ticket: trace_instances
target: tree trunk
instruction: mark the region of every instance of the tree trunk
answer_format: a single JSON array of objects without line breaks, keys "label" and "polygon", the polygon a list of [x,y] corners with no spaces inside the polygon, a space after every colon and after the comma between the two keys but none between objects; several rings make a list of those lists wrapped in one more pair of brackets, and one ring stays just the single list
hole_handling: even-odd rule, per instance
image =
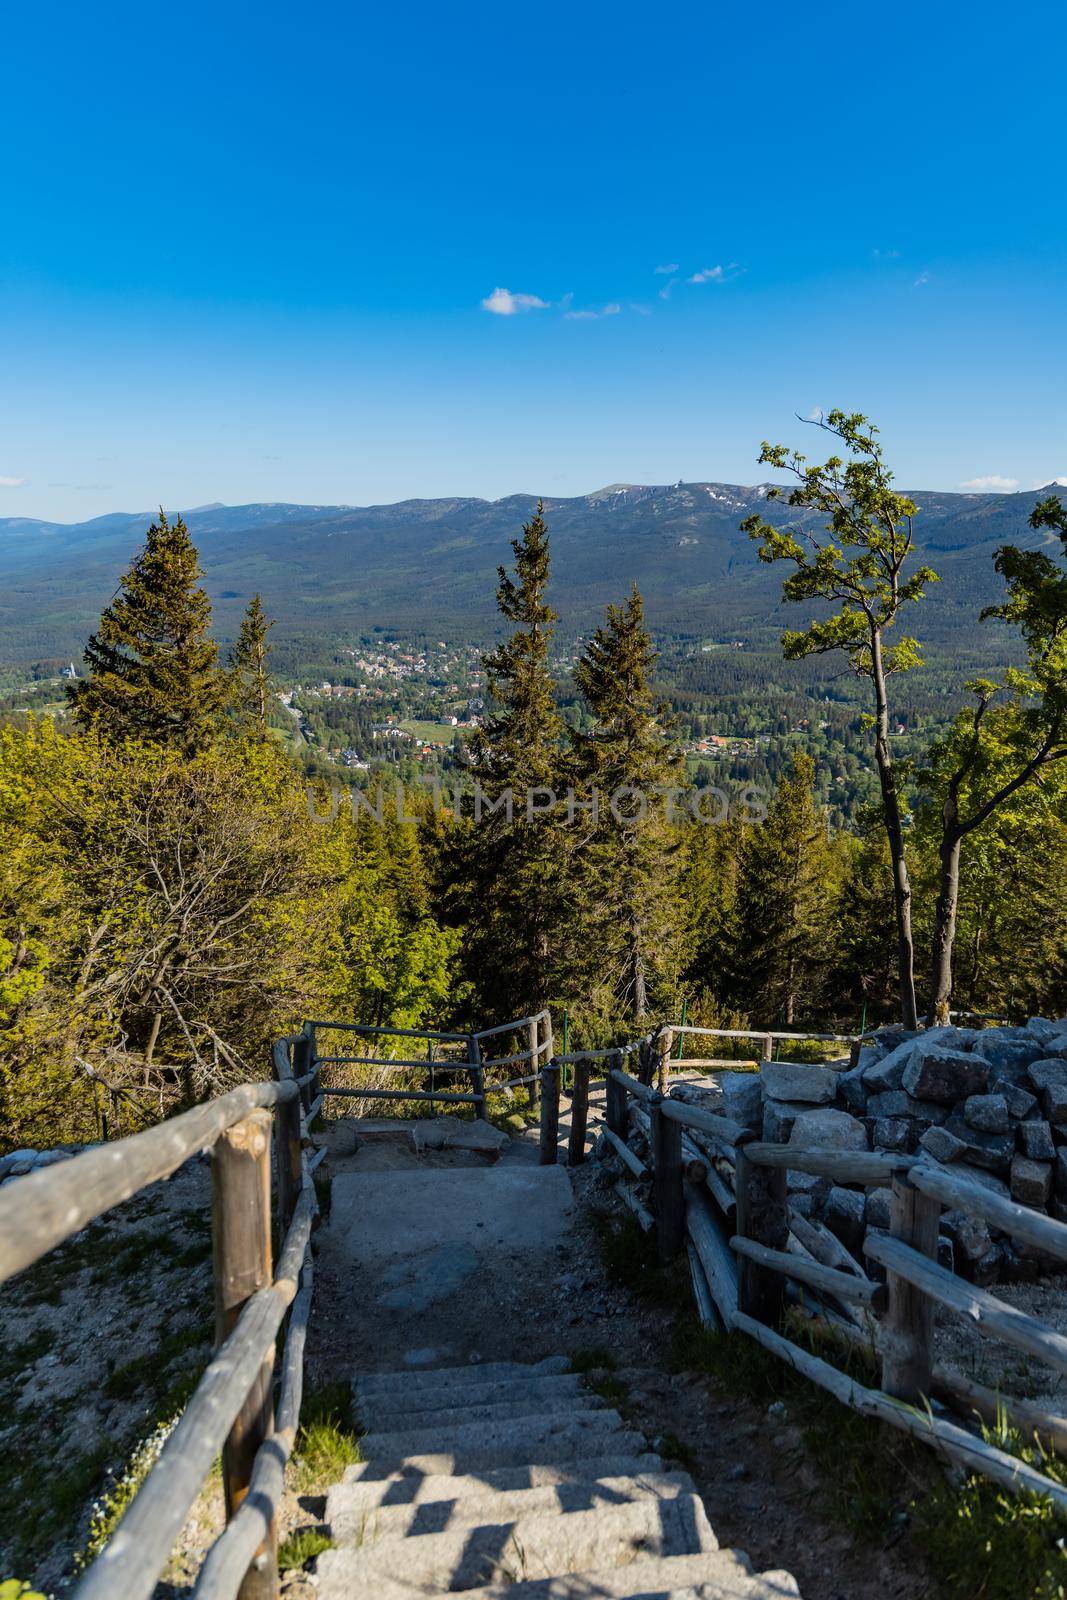
[{"label": "tree trunk", "polygon": [[876,706],[875,725],[875,751],[892,865],[897,934],[899,983],[902,1020],[905,1028],[916,1029],[918,1024],[914,977],[914,952],[911,915],[911,889],[907,865],[899,798],[889,743],[888,709],[880,632],[875,631],[872,636],[872,680],[874,685]]},{"label": "tree trunk", "polygon": [[956,931],[959,885],[959,867],[962,837],[953,817],[949,815],[950,807],[946,801],[943,834],[940,849],[940,874],[935,916],[928,1026],[943,1026],[948,1024],[953,982],[953,956]]},{"label": "tree trunk", "polygon": [[634,1019],[639,1025],[643,1020],[647,1011],[647,991],[645,973],[645,967],[638,928],[631,922],[629,958],[634,1015]]}]

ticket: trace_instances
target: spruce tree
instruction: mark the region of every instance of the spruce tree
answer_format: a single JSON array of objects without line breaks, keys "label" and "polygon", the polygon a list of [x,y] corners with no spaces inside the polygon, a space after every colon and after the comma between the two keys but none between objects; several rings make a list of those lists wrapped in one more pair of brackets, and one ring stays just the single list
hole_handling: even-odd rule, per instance
[{"label": "spruce tree", "polygon": [[497,604],[513,631],[499,647],[484,658],[491,711],[471,744],[471,772],[475,785],[473,822],[460,872],[466,879],[469,968],[487,1015],[532,1015],[547,1004],[553,991],[556,952],[560,947],[561,838],[563,830],[559,807],[562,731],[548,655],[557,615],[546,599],[550,565],[548,533],[540,501],[535,515],[512,544],[516,571],[498,568]]},{"label": "spruce tree", "polygon": [[672,885],[676,838],[668,820],[668,793],[683,780],[680,756],[672,741],[668,707],[654,697],[650,681],[657,656],[645,624],[642,598],[635,584],[626,602],[608,607],[606,622],[596,630],[574,672],[575,683],[593,716],[592,726],[571,736],[578,787],[585,810],[575,813],[579,846],[571,850],[581,906],[590,927],[581,944],[609,974],[617,1003],[627,1018],[640,1023],[647,1013],[651,989],[661,994],[680,927]]},{"label": "spruce tree", "polygon": [[270,649],[266,636],[274,621],[265,615],[260,596],[257,592],[247,607],[241,622],[238,638],[229,658],[231,703],[240,727],[261,739],[267,739],[271,680],[268,661]]},{"label": "spruce tree", "polygon": [[136,739],[193,753],[212,743],[225,698],[225,682],[218,668],[217,647],[208,636],[211,614],[210,600],[200,584],[202,574],[196,550],[180,517],[171,525],[161,509],[159,520],[150,526],[144,546],[121,581],[119,592],[104,612],[84,654],[89,675],[68,685],[68,695],[80,727],[96,729],[110,744]]},{"label": "spruce tree", "polygon": [[813,1009],[826,971],[838,872],[824,820],[813,802],[814,763],[807,754],[796,755],[790,775],[781,782],[763,823],[747,829],[743,845],[736,903],[733,960],[735,994],[759,1027],[779,1021],[791,1026],[800,1008]]}]

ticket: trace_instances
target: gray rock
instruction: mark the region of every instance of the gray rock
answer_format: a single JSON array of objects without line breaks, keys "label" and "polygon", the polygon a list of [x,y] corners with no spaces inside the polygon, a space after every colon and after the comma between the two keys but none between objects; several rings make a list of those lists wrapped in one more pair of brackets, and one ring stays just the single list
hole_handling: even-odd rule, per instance
[{"label": "gray rock", "polygon": [[877,1093],[900,1088],[904,1072],[917,1042],[913,1036],[905,1039],[873,1065],[864,1069],[863,1075],[865,1084],[870,1092]]},{"label": "gray rock", "polygon": [[963,1115],[968,1126],[983,1132],[996,1134],[1008,1132],[1010,1123],[1009,1110],[1006,1098],[997,1094],[976,1094],[968,1097],[964,1102]]},{"label": "gray rock", "polygon": [[862,1242],[865,1218],[865,1198],[862,1192],[835,1185],[831,1189],[823,1205],[822,1216],[824,1222],[850,1249],[858,1249]]},{"label": "gray rock", "polygon": [[945,1129],[963,1142],[967,1146],[965,1159],[974,1165],[993,1172],[1008,1172],[1015,1149],[1015,1139],[1013,1133],[995,1134],[982,1132],[969,1126],[965,1121],[961,1112],[957,1110],[951,1114],[944,1125]]},{"label": "gray rock", "polygon": [[924,1127],[931,1123],[944,1121],[948,1114],[948,1107],[938,1105],[932,1102],[914,1099],[902,1089],[885,1091],[869,1097],[865,1113],[870,1117],[906,1117],[916,1120]]},{"label": "gray rock", "polygon": [[945,1234],[939,1234],[937,1245],[937,1263],[946,1271],[955,1272],[955,1252],[953,1241]]},{"label": "gray rock", "polygon": [[833,1101],[840,1076],[828,1068],[802,1063],[768,1061],[762,1065],[760,1075],[765,1095],[779,1101],[808,1103],[822,1105]]},{"label": "gray rock", "polygon": [[867,1150],[867,1134],[862,1122],[847,1112],[829,1108],[803,1109],[793,1122],[788,1142],[797,1148],[843,1150]]},{"label": "gray rock", "polygon": [[905,1118],[880,1117],[874,1120],[872,1131],[872,1143],[874,1148],[895,1152],[905,1152],[917,1143],[917,1130],[914,1123]]},{"label": "gray rock", "polygon": [[39,1153],[37,1149],[30,1147],[22,1147],[11,1152],[0,1158],[0,1179],[12,1175],[21,1175],[30,1170]]},{"label": "gray rock", "polygon": [[997,1078],[992,1087],[992,1093],[1001,1095],[1006,1101],[1009,1113],[1012,1117],[1021,1120],[1028,1120],[1033,1117],[1038,1107],[1038,1100],[1027,1089],[1006,1078]]},{"label": "gray rock", "polygon": [[1054,1167],[1054,1186],[1056,1194],[1067,1200],[1067,1148],[1061,1147],[1057,1151]]},{"label": "gray rock", "polygon": [[756,1132],[761,1131],[763,1110],[760,1074],[755,1072],[726,1072],[719,1080],[722,1091],[722,1107],[724,1114]]},{"label": "gray rock", "polygon": [[1044,1053],[1041,1041],[1025,1029],[1002,1027],[994,1027],[978,1031],[973,1049],[999,1071],[1009,1067],[1026,1066]]},{"label": "gray rock", "polygon": [[864,1082],[864,1068],[862,1064],[838,1076],[837,1083],[838,1097],[849,1111],[859,1115],[865,1112],[868,1095]]},{"label": "gray rock", "polygon": [[902,1086],[912,1097],[950,1105],[971,1095],[983,1093],[987,1087],[990,1073],[989,1065],[982,1057],[947,1048],[938,1046],[914,1051],[903,1076]]},{"label": "gray rock", "polygon": [[1056,1157],[1056,1148],[1049,1123],[1042,1120],[1030,1120],[1019,1123],[1017,1131],[1017,1137],[1020,1151],[1031,1160],[1054,1161]]},{"label": "gray rock", "polygon": [[942,1127],[931,1127],[922,1134],[919,1142],[922,1148],[938,1162],[945,1164],[958,1160],[965,1156],[967,1149],[966,1143]]},{"label": "gray rock", "polygon": [[762,1129],[762,1137],[765,1142],[776,1143],[784,1143],[789,1141],[797,1116],[811,1110],[810,1106],[767,1099],[764,1103]]},{"label": "gray rock", "polygon": [[992,1246],[992,1238],[987,1226],[982,1220],[963,1211],[950,1211],[943,1214],[941,1226],[944,1232],[951,1240],[959,1257],[970,1267],[987,1256]]},{"label": "gray rock", "polygon": [[866,1200],[865,1219],[867,1226],[885,1231],[889,1230],[891,1222],[892,1189],[881,1187],[868,1191]]},{"label": "gray rock", "polygon": [[42,1152],[38,1155],[33,1163],[33,1170],[36,1171],[62,1162],[70,1159],[70,1154],[61,1148]]},{"label": "gray rock", "polygon": [[1028,1066],[1028,1078],[1038,1093],[1047,1118],[1054,1123],[1067,1123],[1067,1060],[1051,1057],[1042,1057]]},{"label": "gray rock", "polygon": [[1061,1031],[1062,1025],[1053,1020],[1037,1016],[1029,1018],[1026,1026],[1026,1031],[1034,1035],[1037,1040],[1043,1043],[1055,1037]]},{"label": "gray rock", "polygon": [[1011,1165],[1010,1188],[1012,1198],[1021,1204],[1042,1209],[1046,1206],[1052,1190],[1053,1172],[1052,1163],[1036,1161],[1022,1155],[1015,1155]]}]

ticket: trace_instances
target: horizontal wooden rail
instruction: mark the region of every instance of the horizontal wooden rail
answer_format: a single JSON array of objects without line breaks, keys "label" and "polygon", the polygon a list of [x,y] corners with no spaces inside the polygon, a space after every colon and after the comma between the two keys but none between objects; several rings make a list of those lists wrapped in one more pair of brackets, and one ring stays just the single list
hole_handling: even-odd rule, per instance
[{"label": "horizontal wooden rail", "polygon": [[1067,1225],[1057,1220],[994,1193],[979,1183],[940,1167],[920,1161],[913,1166],[909,1175],[911,1183],[922,1192],[952,1208],[963,1210],[980,1217],[1004,1232],[1033,1245],[1054,1258],[1067,1261]]},{"label": "horizontal wooden rail", "polygon": [[481,1064],[485,1070],[528,1062],[533,1063],[535,1056],[539,1057],[545,1053],[545,1046],[539,1046],[536,1052],[529,1050],[521,1051],[511,1055],[497,1058],[487,1057],[482,1058]]},{"label": "horizontal wooden rail", "polygon": [[661,1108],[663,1115],[685,1127],[706,1133],[730,1145],[742,1144],[754,1137],[750,1129],[723,1115],[706,1111],[681,1100],[670,1098],[663,1100]]},{"label": "horizontal wooden rail", "polygon": [[736,1312],[732,1325],[778,1356],[792,1368],[849,1407],[924,1440],[952,1462],[982,1474],[1017,1494],[1027,1493],[1048,1496],[1061,1514],[1067,1513],[1067,1488],[1021,1461],[967,1432],[963,1427],[869,1389],[746,1314]]},{"label": "horizontal wooden rail", "polygon": [[909,1171],[915,1164],[915,1157],[880,1152],[816,1150],[777,1144],[756,1142],[745,1145],[745,1155],[751,1164],[767,1168],[792,1170],[819,1177],[826,1177],[841,1183],[853,1183],[877,1187],[889,1185],[895,1175]]},{"label": "horizontal wooden rail", "polygon": [[500,1024],[493,1027],[475,1032],[474,1037],[480,1040],[504,1033],[511,1032],[516,1032],[537,1022],[550,1018],[550,1011],[543,1010],[534,1015]]},{"label": "horizontal wooden rail", "polygon": [[764,1029],[742,1030],[719,1029],[684,1024],[686,1025],[672,1025],[672,1033],[712,1037],[732,1038],[851,1043],[858,1037],[864,1037],[867,1035],[843,1035],[831,1033],[810,1033],[788,1032]]},{"label": "horizontal wooden rail", "polygon": [[879,1313],[885,1309],[887,1298],[886,1286],[820,1264],[791,1253],[778,1251],[750,1239],[735,1236],[730,1239],[730,1246],[736,1253],[783,1275],[844,1300],[869,1306]]},{"label": "horizontal wooden rail", "polygon": [[[465,1033],[425,1029],[413,1029],[380,1025],[367,1025],[344,1022],[316,1020],[307,1023],[307,1027],[316,1030],[329,1030],[346,1031],[364,1035],[378,1036],[378,1035],[462,1042],[468,1039],[469,1035]],[[506,1026],[517,1026],[515,1023]]]},{"label": "horizontal wooden rail", "polygon": [[86,1151],[61,1164],[28,1175],[0,1190],[0,1283],[7,1280],[110,1209],[126,1201],[148,1185],[172,1175],[190,1157],[211,1144],[225,1131],[256,1109],[270,1107],[300,1095],[297,1081],[289,1079],[243,1086],[143,1132]]},{"label": "horizontal wooden rail", "polygon": [[600,1129],[601,1135],[607,1142],[633,1174],[639,1180],[648,1176],[648,1170],[640,1159],[619,1136],[605,1126]]},{"label": "horizontal wooden rail", "polygon": [[[540,1081],[542,1075],[540,1071],[500,1082],[485,1084],[485,1093],[502,1092],[518,1087],[536,1083]],[[499,1063],[489,1061],[484,1064],[487,1069]]]},{"label": "horizontal wooden rail", "polygon": [[420,1060],[412,1059],[378,1058],[354,1056],[317,1056],[316,1061],[318,1066],[339,1065],[356,1065],[397,1070],[416,1069],[427,1070],[431,1067],[436,1071],[451,1071],[462,1070],[469,1071],[470,1064],[468,1058],[434,1058],[431,1063],[425,1056]]},{"label": "horizontal wooden rail", "polygon": [[611,1070],[609,1077],[615,1081],[622,1084],[629,1094],[644,1101],[649,1101],[658,1093],[652,1086],[644,1084],[621,1069],[616,1068]]},{"label": "horizontal wooden rail", "polygon": [[984,1335],[996,1337],[1044,1361],[1062,1372],[1067,1372],[1067,1337],[984,1290],[963,1280],[895,1237],[870,1232],[864,1243],[864,1253],[938,1302],[962,1314]]},{"label": "horizontal wooden rail", "polygon": [[269,1536],[276,1509],[281,1500],[285,1469],[295,1443],[302,1403],[304,1351],[313,1289],[313,1268],[309,1257],[303,1268],[300,1290],[294,1302],[286,1332],[284,1362],[274,1432],[257,1453],[247,1495],[233,1518],[208,1552],[196,1580],[193,1600],[232,1600],[257,1550]]},{"label": "horizontal wooden rail", "polygon": [[422,1101],[432,1101],[452,1103],[481,1104],[485,1097],[480,1094],[467,1094],[448,1092],[405,1090],[393,1090],[324,1086],[323,1095],[329,1097]]}]

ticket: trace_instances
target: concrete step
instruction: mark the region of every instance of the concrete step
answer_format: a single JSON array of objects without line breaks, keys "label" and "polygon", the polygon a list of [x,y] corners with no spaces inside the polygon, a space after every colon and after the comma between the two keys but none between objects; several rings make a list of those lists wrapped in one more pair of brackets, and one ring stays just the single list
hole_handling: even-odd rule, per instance
[{"label": "concrete step", "polygon": [[550,1450],[556,1437],[569,1434],[579,1428],[590,1440],[623,1427],[619,1414],[609,1408],[588,1406],[560,1412],[552,1411],[537,1415],[470,1423],[439,1420],[432,1426],[368,1433],[360,1439],[360,1451],[368,1463],[383,1459],[399,1461],[409,1457],[441,1454],[450,1451],[457,1453],[491,1451],[505,1447],[515,1452],[514,1465],[536,1460],[546,1447]]},{"label": "concrete step", "polygon": [[663,1473],[663,1463],[657,1455],[646,1453],[639,1455],[615,1455],[555,1464],[524,1465],[492,1469],[468,1475],[430,1475],[403,1471],[375,1476],[363,1476],[369,1469],[363,1464],[346,1469],[341,1485],[346,1491],[346,1505],[367,1510],[378,1506],[413,1505],[445,1499],[458,1501],[469,1495],[482,1496],[487,1492],[513,1493],[544,1486],[566,1486],[599,1479],[633,1477],[648,1473]]},{"label": "concrete step", "polygon": [[543,1396],[527,1394],[518,1387],[510,1399],[484,1404],[474,1403],[463,1406],[425,1409],[418,1408],[392,1409],[381,1413],[372,1404],[369,1415],[365,1401],[358,1408],[359,1425],[375,1435],[389,1434],[396,1431],[411,1433],[440,1429],[454,1430],[458,1426],[523,1419],[527,1417],[603,1410],[608,1407],[605,1400],[588,1390],[575,1391],[569,1394]]},{"label": "concrete step", "polygon": [[435,1388],[444,1383],[459,1381],[466,1383],[493,1382],[510,1379],[523,1380],[570,1372],[570,1362],[566,1356],[553,1356],[532,1364],[506,1361],[502,1362],[471,1363],[447,1368],[416,1368],[409,1370],[358,1374],[354,1380],[356,1396],[380,1395],[389,1392],[410,1395]]},{"label": "concrete step", "polygon": [[[755,1574],[744,1552],[726,1550],[656,1559],[639,1559],[627,1566],[589,1569],[551,1576],[499,1581],[465,1592],[464,1600],[593,1600],[716,1600],[800,1600],[800,1592],[793,1576],[783,1570]],[[426,1591],[400,1580],[386,1579],[375,1585],[374,1600],[420,1600]],[[352,1600],[348,1591],[320,1580],[322,1600]],[[321,1575],[331,1555],[319,1556],[318,1570]]]},{"label": "concrete step", "polygon": [[324,1553],[318,1560],[319,1591],[325,1600],[347,1600],[363,1586],[377,1599],[385,1582],[401,1583],[430,1596],[502,1581],[513,1585],[528,1577],[579,1572],[584,1569],[623,1567],[637,1560],[715,1550],[715,1542],[700,1499],[692,1494],[669,1499],[647,1499],[566,1515],[536,1515],[414,1538],[386,1537],[358,1546],[343,1546]]},{"label": "concrete step", "polygon": [[554,1374],[545,1377],[508,1379],[481,1382],[457,1381],[440,1384],[431,1391],[420,1389],[414,1393],[402,1391],[377,1394],[355,1390],[359,1417],[365,1427],[381,1431],[386,1422],[394,1418],[404,1419],[410,1415],[449,1410],[461,1411],[469,1407],[535,1398],[548,1400],[563,1396],[588,1396],[590,1391],[583,1387],[582,1379],[576,1374]]},{"label": "concrete step", "polygon": [[496,1490],[450,1495],[414,1504],[384,1504],[369,1507],[359,1500],[359,1485],[337,1484],[327,1492],[326,1520],[335,1543],[360,1543],[387,1535],[420,1536],[549,1513],[572,1514],[600,1507],[607,1509],[639,1499],[670,1499],[695,1492],[692,1480],[687,1473],[646,1473],[637,1475],[583,1480],[501,1492]]}]

